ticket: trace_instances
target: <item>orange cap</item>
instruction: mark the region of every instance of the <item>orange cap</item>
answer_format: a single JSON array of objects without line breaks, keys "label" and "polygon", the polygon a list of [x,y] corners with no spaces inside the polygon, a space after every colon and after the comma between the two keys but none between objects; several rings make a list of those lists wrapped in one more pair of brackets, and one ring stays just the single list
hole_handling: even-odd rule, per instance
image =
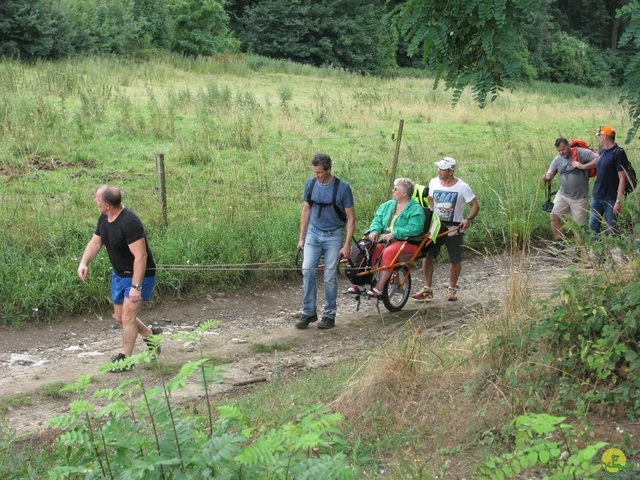
[{"label": "orange cap", "polygon": [[601,126],[596,136],[604,135],[610,137],[615,137],[615,131],[613,127],[606,125],[608,126]]}]

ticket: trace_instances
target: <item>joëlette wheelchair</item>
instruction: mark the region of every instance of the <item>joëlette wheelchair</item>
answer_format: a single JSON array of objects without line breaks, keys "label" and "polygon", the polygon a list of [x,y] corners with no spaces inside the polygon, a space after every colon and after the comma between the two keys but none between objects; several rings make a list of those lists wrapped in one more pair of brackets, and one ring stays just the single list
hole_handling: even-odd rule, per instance
[{"label": "jo\u00eblette wheelchair", "polygon": [[[357,265],[350,259],[345,259],[340,262],[347,264],[345,271],[346,275],[355,285],[362,286],[368,285],[371,289],[377,282],[377,273],[389,268],[393,269],[392,275],[385,284],[382,292],[382,296],[377,298],[376,306],[379,312],[379,303],[381,299],[386,309],[392,312],[400,311],[406,304],[410,296],[412,282],[411,275],[412,265],[415,261],[425,257],[434,243],[430,230],[433,211],[427,207],[423,207],[425,211],[425,226],[422,235],[399,240],[402,244],[390,264],[385,266],[379,264],[383,254],[380,254],[374,266],[372,257],[374,249],[368,239],[369,230],[365,231],[361,240],[356,243],[356,256],[359,252],[362,259]],[[443,222],[435,239],[448,235],[460,229],[459,223]],[[407,244],[413,244],[419,246],[413,254],[403,253]],[[361,296],[367,294],[361,291],[354,294],[357,304],[357,311],[360,307]]]}]

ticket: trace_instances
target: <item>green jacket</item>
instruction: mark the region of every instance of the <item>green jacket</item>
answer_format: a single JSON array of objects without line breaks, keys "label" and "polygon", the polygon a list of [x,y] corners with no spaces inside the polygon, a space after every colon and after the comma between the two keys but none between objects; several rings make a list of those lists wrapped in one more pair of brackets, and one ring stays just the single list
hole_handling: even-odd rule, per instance
[{"label": "green jacket", "polygon": [[[395,239],[404,239],[408,237],[422,235],[425,221],[425,215],[423,209],[413,197],[398,216],[394,224],[392,234]],[[373,220],[369,228],[371,232],[375,232],[379,234],[387,231],[396,207],[396,200],[389,200],[381,205],[376,212]]]}]

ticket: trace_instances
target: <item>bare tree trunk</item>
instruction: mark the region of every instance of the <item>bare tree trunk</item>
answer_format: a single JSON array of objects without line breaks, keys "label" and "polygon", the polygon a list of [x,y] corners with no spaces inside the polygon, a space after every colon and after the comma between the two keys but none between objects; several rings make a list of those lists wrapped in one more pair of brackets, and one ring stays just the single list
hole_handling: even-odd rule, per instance
[{"label": "bare tree trunk", "polygon": [[618,39],[621,20],[620,18],[614,18],[613,21],[612,29],[611,34],[611,49],[613,50],[617,50]]}]

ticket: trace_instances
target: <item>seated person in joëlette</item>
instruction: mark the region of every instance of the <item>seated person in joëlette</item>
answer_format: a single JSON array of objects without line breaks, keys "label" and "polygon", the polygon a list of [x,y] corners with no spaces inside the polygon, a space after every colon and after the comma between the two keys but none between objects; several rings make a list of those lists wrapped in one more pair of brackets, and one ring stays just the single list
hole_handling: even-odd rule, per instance
[{"label": "seated person in jo\u00eblette", "polygon": [[[369,229],[370,233],[369,238],[374,242],[381,242],[376,247],[373,257],[374,264],[381,255],[380,266],[384,267],[391,264],[403,242],[399,241],[411,237],[423,235],[425,216],[422,206],[412,197],[416,185],[409,178],[399,178],[394,181],[394,187],[392,193],[392,199],[382,204],[377,210]],[[376,285],[366,294],[377,299],[381,296],[385,284],[392,274],[392,268],[379,271]],[[407,243],[404,248],[400,261],[405,259],[417,251],[418,245]]]}]

